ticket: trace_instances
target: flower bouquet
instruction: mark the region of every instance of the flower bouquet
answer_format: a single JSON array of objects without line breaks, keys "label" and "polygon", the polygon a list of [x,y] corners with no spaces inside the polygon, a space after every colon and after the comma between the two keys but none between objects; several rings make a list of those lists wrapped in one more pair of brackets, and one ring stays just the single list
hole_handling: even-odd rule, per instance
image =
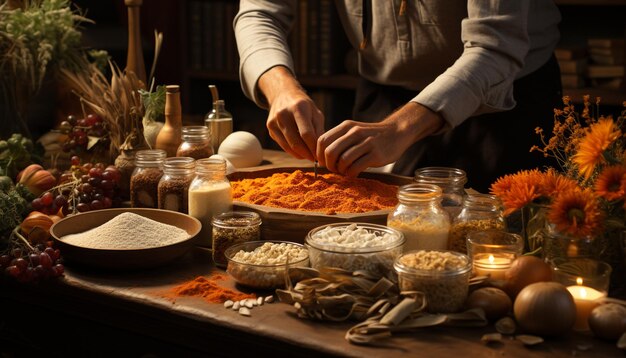
[{"label": "flower bouquet", "polygon": [[[539,127],[535,131],[540,137],[543,146],[534,146],[529,150],[540,152],[545,156],[555,158],[555,167],[521,171],[501,177],[491,185],[491,192],[503,201],[506,215],[522,213],[522,234],[526,240],[526,250],[535,253],[541,253],[547,260],[556,256],[590,256],[621,265],[624,259],[621,242],[626,223],[626,142],[622,129],[626,120],[626,109],[617,117],[599,115],[600,97],[592,104],[588,95],[584,97],[583,107],[580,114],[566,95],[563,108],[554,110],[554,124],[552,136],[548,138]],[[551,249],[561,246],[561,254]]]}]

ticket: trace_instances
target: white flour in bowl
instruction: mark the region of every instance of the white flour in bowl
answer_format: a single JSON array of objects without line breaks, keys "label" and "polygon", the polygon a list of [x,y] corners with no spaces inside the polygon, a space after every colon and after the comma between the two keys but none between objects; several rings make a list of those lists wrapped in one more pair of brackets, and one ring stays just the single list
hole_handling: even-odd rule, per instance
[{"label": "white flour in bowl", "polygon": [[105,223],[95,228],[81,233],[68,235],[59,238],[66,243],[81,247],[99,249],[141,249],[165,246],[186,240],[189,236],[186,231],[175,226],[164,224],[130,212],[126,212],[117,216]]}]

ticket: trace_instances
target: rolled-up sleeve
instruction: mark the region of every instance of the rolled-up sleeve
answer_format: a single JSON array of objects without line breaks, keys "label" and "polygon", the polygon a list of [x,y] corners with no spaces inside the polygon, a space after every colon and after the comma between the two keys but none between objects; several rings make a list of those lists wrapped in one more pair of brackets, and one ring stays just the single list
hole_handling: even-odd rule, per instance
[{"label": "rolled-up sleeve", "polygon": [[529,39],[527,26],[529,5],[527,0],[505,0],[497,1],[469,0],[468,5],[468,18],[463,20],[461,37],[464,45],[463,53],[454,64],[421,91],[413,100],[441,114],[447,122],[447,129],[455,127],[471,116],[486,113],[512,109],[516,104],[513,95],[513,83],[524,64],[524,60],[529,50]]},{"label": "rolled-up sleeve", "polygon": [[287,67],[294,74],[294,67],[287,40],[287,34],[294,22],[296,0],[275,1],[247,0],[241,0],[240,9],[233,23],[240,59],[239,73],[242,89],[247,97],[251,99],[259,106],[264,108],[268,106],[264,97],[257,89],[257,83],[262,74],[273,67],[280,65]]}]

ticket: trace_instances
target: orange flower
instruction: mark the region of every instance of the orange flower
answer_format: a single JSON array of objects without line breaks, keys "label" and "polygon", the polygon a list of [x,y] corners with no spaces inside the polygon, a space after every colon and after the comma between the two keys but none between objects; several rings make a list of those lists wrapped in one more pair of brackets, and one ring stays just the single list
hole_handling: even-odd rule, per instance
[{"label": "orange flower", "polygon": [[615,125],[612,118],[600,118],[597,123],[591,124],[589,130],[586,135],[581,141],[578,147],[578,152],[572,157],[572,161],[577,165],[581,174],[585,180],[589,179],[593,173],[597,165],[604,161],[603,152],[617,139],[621,136],[621,131]]},{"label": "orange flower", "polygon": [[593,192],[589,189],[582,190],[578,189],[571,191],[563,192],[555,199],[550,208],[548,215],[549,221],[553,223],[558,231],[578,237],[583,237],[591,235],[595,233],[600,229],[602,221],[602,215],[599,204]]},{"label": "orange flower", "polygon": [[554,168],[549,168],[547,172],[543,175],[542,182],[540,186],[541,194],[546,197],[552,197],[556,196],[560,193],[566,191],[570,191],[574,190],[579,187],[576,181],[565,176],[556,171]]},{"label": "orange flower", "polygon": [[542,179],[542,173],[537,169],[531,170],[523,170],[513,174],[506,175],[498,179],[491,187],[491,193],[499,197],[502,201],[505,207],[504,215],[508,215],[517,210],[525,206],[540,196],[539,186]]},{"label": "orange flower", "polygon": [[597,195],[604,198],[609,201],[611,201],[623,199],[626,192],[626,167],[619,165],[607,167],[601,172],[596,180],[594,187]]}]

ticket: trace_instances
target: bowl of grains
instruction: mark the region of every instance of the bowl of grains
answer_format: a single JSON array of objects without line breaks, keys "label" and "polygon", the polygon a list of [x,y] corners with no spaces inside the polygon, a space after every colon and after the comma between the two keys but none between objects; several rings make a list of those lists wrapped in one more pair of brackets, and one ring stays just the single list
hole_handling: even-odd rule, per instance
[{"label": "bowl of grains", "polygon": [[117,208],[91,211],[67,217],[54,224],[50,230],[55,246],[59,248],[68,262],[94,267],[117,270],[150,268],[164,264],[182,256],[193,247],[192,239],[200,232],[201,224],[198,220],[188,215],[166,210],[142,208]]},{"label": "bowl of grains", "polygon": [[427,310],[432,313],[449,313],[459,311],[463,306],[468,294],[472,265],[468,256],[454,251],[417,250],[407,252],[397,258],[394,264],[394,268],[398,275],[398,282],[401,291],[419,291],[425,293],[427,304]]},{"label": "bowl of grains", "polygon": [[228,261],[227,271],[234,279],[238,283],[250,287],[258,289],[271,289],[283,287],[285,283],[285,275],[288,267],[309,267],[309,261],[308,251],[303,245],[295,243],[282,241],[265,241],[253,241],[237,244],[230,247],[224,253]]},{"label": "bowl of grains", "polygon": [[305,244],[309,252],[312,267],[318,269],[325,267],[336,267],[351,271],[364,270],[380,277],[386,277],[393,272],[393,265],[396,258],[402,253],[405,241],[403,233],[397,230],[381,225],[366,223],[334,223],[329,225],[324,225],[311,230],[306,237]]}]

